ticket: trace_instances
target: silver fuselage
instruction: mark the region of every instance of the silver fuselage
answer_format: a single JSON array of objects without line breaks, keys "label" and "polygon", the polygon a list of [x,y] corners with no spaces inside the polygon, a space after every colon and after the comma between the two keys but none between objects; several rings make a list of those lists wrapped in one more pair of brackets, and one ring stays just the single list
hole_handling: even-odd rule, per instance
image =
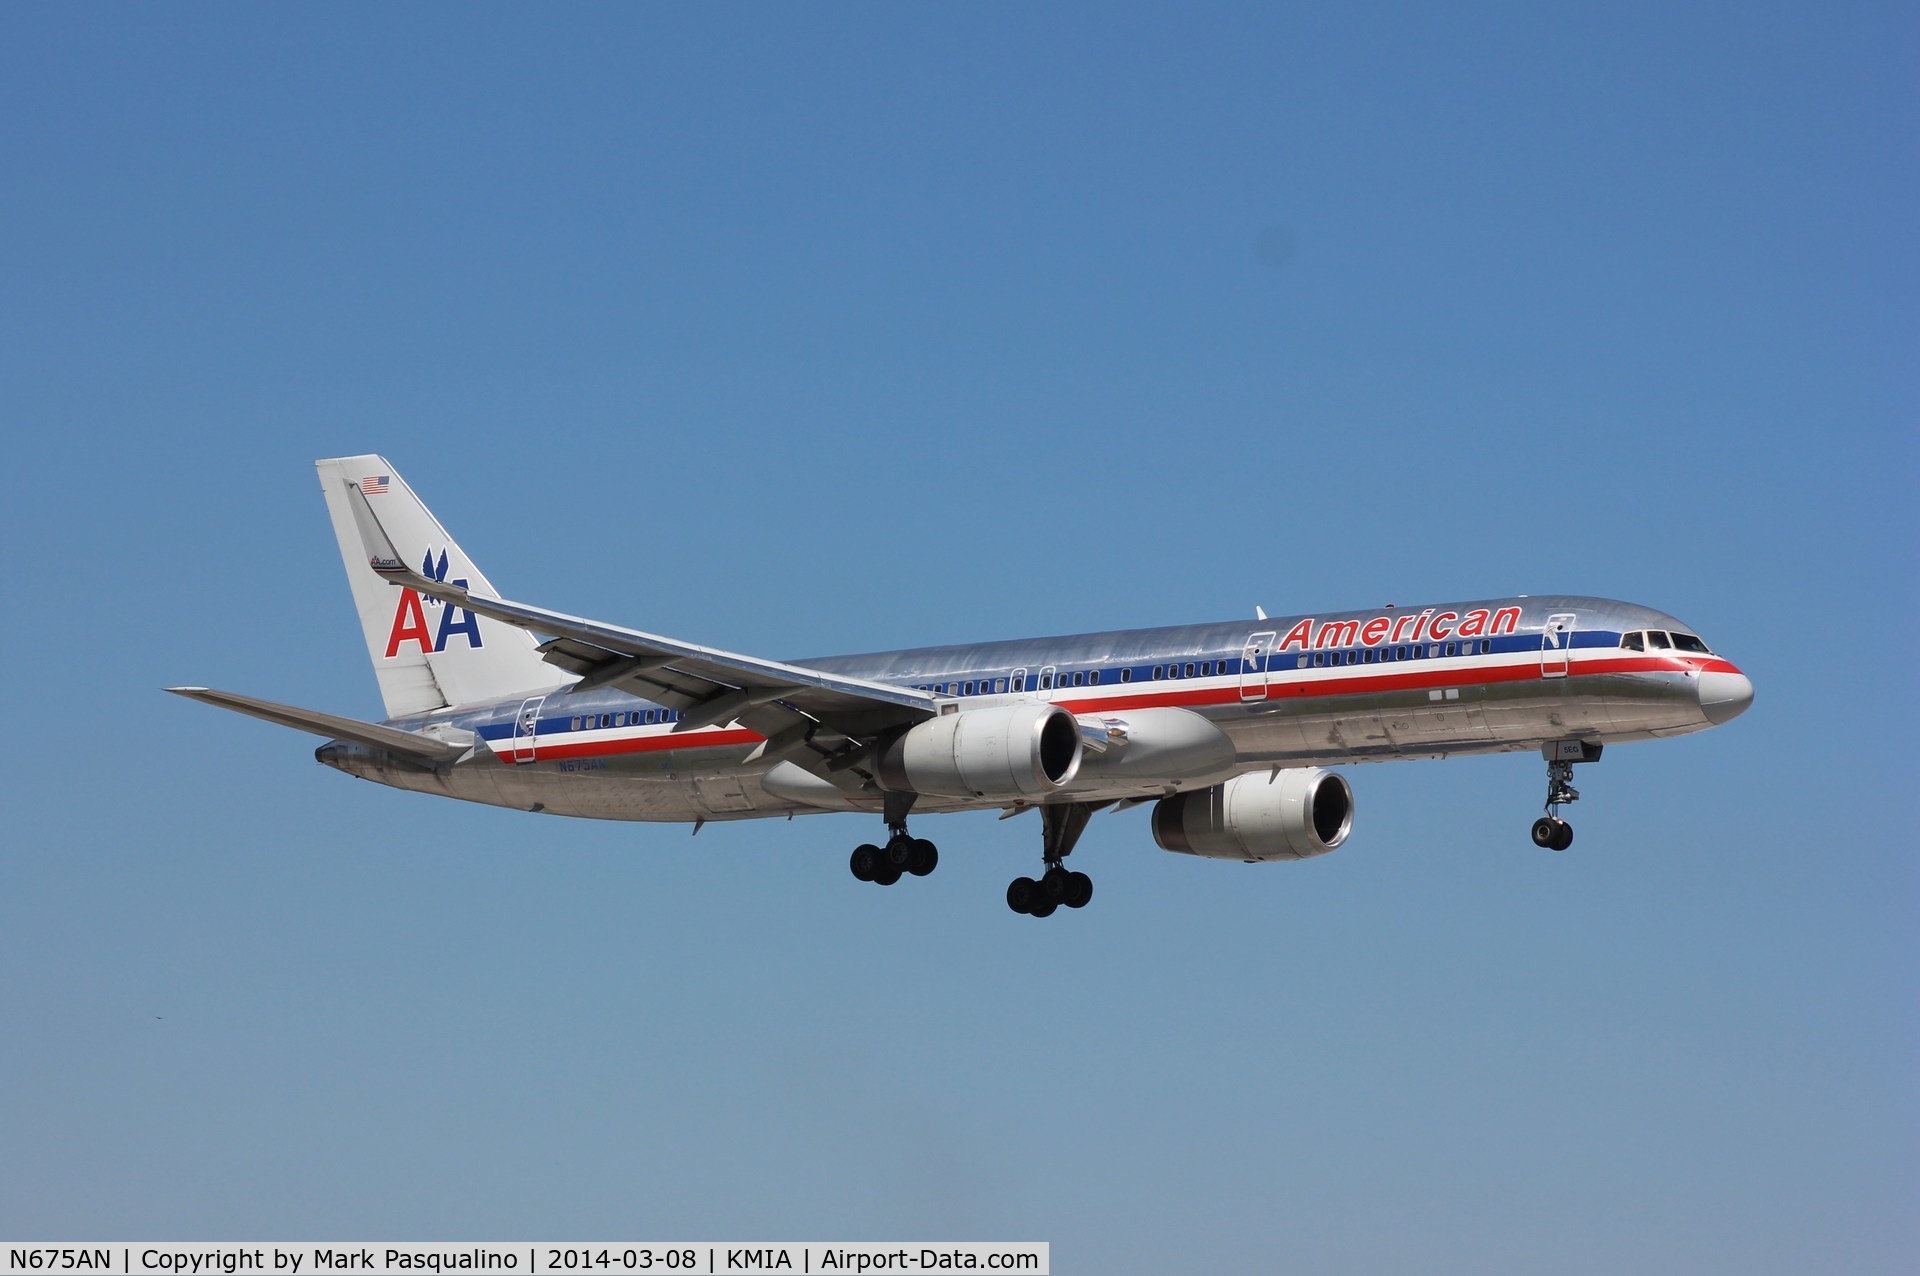
[{"label": "silver fuselage", "polygon": [[[1027,700],[1050,700],[1092,724],[1158,708],[1183,708],[1216,724],[1234,742],[1233,760],[1214,773],[1166,781],[1089,769],[1056,797],[1085,802],[1148,797],[1209,785],[1250,770],[1534,750],[1559,740],[1614,744],[1691,733],[1721,721],[1729,686],[1747,681],[1722,655],[1676,650],[1626,650],[1621,635],[1645,630],[1693,632],[1672,616],[1635,605],[1592,597],[1535,596],[1403,609],[1334,613],[917,649],[805,660],[808,667],[932,690],[958,712]],[[599,819],[693,821],[880,809],[880,795],[767,782],[781,764],[749,760],[761,738],[735,724],[679,731],[662,707],[612,689],[575,693],[562,684],[502,700],[391,721],[394,727],[474,741],[470,753],[452,765],[429,769],[349,741],[322,746],[319,760],[346,772],[396,787],[500,806]],[[1006,807],[1010,802],[928,797],[915,808],[928,811]]]}]

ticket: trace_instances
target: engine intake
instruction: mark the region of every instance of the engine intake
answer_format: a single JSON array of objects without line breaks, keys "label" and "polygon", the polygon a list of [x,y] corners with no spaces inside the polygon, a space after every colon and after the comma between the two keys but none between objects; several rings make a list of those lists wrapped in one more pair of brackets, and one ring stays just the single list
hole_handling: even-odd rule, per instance
[{"label": "engine intake", "polygon": [[1251,861],[1305,859],[1339,847],[1351,829],[1354,807],[1351,789],[1342,776],[1319,768],[1243,774],[1216,786],[1171,796],[1156,803],[1152,818],[1153,838],[1163,850],[1211,858]]},{"label": "engine intake", "polygon": [[1072,781],[1081,766],[1082,750],[1079,726],[1073,714],[1057,704],[1028,703],[957,712],[916,725],[876,751],[880,781],[886,788],[939,796],[1012,799],[1047,796]]}]

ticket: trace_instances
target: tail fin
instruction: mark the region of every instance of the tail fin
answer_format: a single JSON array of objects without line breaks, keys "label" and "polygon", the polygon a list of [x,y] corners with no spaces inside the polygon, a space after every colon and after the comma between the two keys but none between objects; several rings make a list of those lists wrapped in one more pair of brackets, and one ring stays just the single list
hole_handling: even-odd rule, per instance
[{"label": "tail fin", "polygon": [[384,457],[365,455],[316,461],[316,466],[388,717],[393,718],[440,708],[486,701],[558,684],[566,676],[541,659],[532,635],[388,583],[369,566],[373,551],[364,541],[348,488],[355,485],[378,511],[379,522],[409,565],[419,562],[421,574],[439,580],[462,581],[476,594],[498,594]]}]

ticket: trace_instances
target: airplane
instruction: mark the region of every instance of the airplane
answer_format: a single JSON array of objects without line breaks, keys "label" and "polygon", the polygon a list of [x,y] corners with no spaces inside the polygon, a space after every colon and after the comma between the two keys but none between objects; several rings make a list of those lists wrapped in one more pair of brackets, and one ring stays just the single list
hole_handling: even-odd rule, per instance
[{"label": "airplane", "polygon": [[1151,804],[1151,838],[1166,852],[1251,863],[1302,860],[1340,848],[1353,828],[1354,795],[1336,765],[1538,750],[1548,765],[1547,801],[1530,834],[1540,848],[1570,847],[1574,765],[1596,762],[1609,745],[1689,734],[1726,723],[1752,704],[1751,680],[1679,619],[1643,606],[1588,596],[1529,596],[1243,620],[783,661],[747,656],[504,599],[385,458],[370,454],[315,462],[387,714],[379,724],[195,686],[167,691],[327,738],[315,758],[338,771],[393,787],[556,816],[691,824],[829,812],[878,814],[888,835],[851,851],[853,877],[885,887],[936,869],[937,846],[908,832],[908,814],[976,810],[1041,814],[1042,872],[1009,884],[1007,906],[1035,918],[1090,902],[1092,878],[1064,865],[1094,813]]}]

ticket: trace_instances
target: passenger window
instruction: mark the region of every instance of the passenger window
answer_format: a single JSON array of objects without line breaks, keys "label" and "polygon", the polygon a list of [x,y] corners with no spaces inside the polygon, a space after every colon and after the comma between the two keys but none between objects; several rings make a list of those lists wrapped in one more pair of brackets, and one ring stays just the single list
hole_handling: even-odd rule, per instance
[{"label": "passenger window", "polygon": [[1088,676],[1090,685],[1098,685],[1101,679],[1101,670],[1091,670]]},{"label": "passenger window", "polygon": [[1120,671],[1120,680],[1123,684],[1131,682],[1132,674],[1131,667],[1123,667]]},{"label": "passenger window", "polygon": [[1481,654],[1488,654],[1491,650],[1491,641],[1487,639],[1482,639],[1479,643],[1479,650]]},{"label": "passenger window", "polygon": [[1313,663],[1314,667],[1325,667],[1327,658],[1325,653],[1315,653],[1313,657]]},{"label": "passenger window", "polygon": [[1310,657],[1304,654],[1297,657],[1296,662],[1296,668],[1305,668],[1309,666],[1310,662]]},{"label": "passenger window", "polygon": [[1670,645],[1668,639],[1668,635],[1662,631],[1646,631],[1650,649],[1668,649]]},{"label": "passenger window", "polygon": [[1012,680],[1012,688],[1015,693],[1024,692],[1025,680],[1024,675],[1020,676],[1015,676]]},{"label": "passenger window", "polygon": [[1043,690],[1052,688],[1052,675],[1043,673],[1040,677],[1040,686]]},{"label": "passenger window", "polygon": [[1445,645],[1444,652],[1445,656],[1453,656],[1458,653],[1456,643],[1450,642]]},{"label": "passenger window", "polygon": [[1642,634],[1638,632],[1631,632],[1622,634],[1620,646],[1624,649],[1638,651],[1644,650],[1645,646]]},{"label": "passenger window", "polygon": [[971,696],[975,693],[975,682],[969,679],[964,685],[963,690],[963,694]]},{"label": "passenger window", "polygon": [[1164,677],[1164,666],[1153,666],[1151,678],[1158,681]]},{"label": "passenger window", "polygon": [[1213,672],[1213,664],[1210,660],[1202,663],[1200,672],[1202,677],[1212,676]]},{"label": "passenger window", "polygon": [[1377,658],[1374,649],[1365,649],[1363,656],[1363,663],[1374,663]]},{"label": "passenger window", "polygon": [[1006,678],[995,679],[995,688],[996,694],[1006,694],[1008,687],[1008,682]]},{"label": "passenger window", "polygon": [[1184,676],[1190,678],[1194,676],[1195,672],[1195,665],[1191,662],[1187,662],[1184,667]]}]

